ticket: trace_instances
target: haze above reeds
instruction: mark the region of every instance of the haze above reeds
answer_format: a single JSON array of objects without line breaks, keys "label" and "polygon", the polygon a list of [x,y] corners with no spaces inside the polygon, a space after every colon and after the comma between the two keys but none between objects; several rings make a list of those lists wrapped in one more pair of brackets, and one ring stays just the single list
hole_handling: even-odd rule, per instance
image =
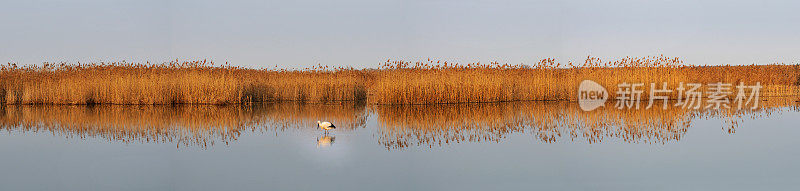
[{"label": "haze above reeds", "polygon": [[[659,56],[639,58],[625,58],[613,61],[603,61],[597,58],[588,57],[582,64],[560,63],[552,59],[544,59],[532,65],[512,65],[496,63],[476,63],[462,64],[430,60],[412,62],[387,60],[377,69],[330,68],[322,66],[299,70],[284,70],[252,69],[201,61],[182,62],[176,61],[160,64],[116,62],[112,63],[74,64],[61,63],[19,67],[15,63],[0,67],[0,104],[241,104],[282,101],[323,103],[349,101],[382,104],[421,104],[516,101],[529,100],[575,100],[577,85],[584,80],[592,80],[613,91],[619,83],[667,83],[673,90],[680,82],[708,84],[720,82],[734,84],[743,83],[751,85],[757,82],[764,86],[760,96],[776,96],[797,95],[800,82],[800,68],[796,65],[699,66],[687,65],[677,58]],[[649,91],[644,87],[643,98],[647,98]],[[669,98],[677,98],[676,93],[671,93]]]}]

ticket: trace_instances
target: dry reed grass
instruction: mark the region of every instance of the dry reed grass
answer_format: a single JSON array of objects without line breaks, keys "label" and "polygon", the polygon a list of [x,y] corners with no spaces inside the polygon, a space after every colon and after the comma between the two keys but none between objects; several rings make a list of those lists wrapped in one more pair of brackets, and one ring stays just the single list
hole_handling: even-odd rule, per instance
[{"label": "dry reed grass", "polygon": [[[681,82],[706,84],[719,82],[733,84],[744,83],[750,86],[757,82],[764,86],[760,96],[779,96],[796,95],[800,93],[800,69],[797,65],[695,66],[685,65],[679,58],[658,57],[628,58],[605,62],[597,58],[588,57],[583,64],[561,64],[552,59],[544,59],[532,66],[500,64],[495,62],[489,64],[473,63],[464,65],[431,60],[415,62],[386,60],[378,70],[343,68],[332,69],[322,66],[299,70],[278,70],[252,69],[222,65],[204,61],[182,62],[174,61],[162,64],[108,63],[71,65],[63,63],[21,67],[11,64],[0,67],[0,103],[5,104],[234,104],[285,101],[329,103],[343,101],[355,101],[379,104],[423,104],[514,101],[527,100],[575,100],[577,85],[585,79],[596,81],[613,92],[620,83],[645,83],[643,99],[648,98],[649,84],[666,82],[672,90]],[[677,92],[673,92],[669,98],[677,98]]]},{"label": "dry reed grass", "polygon": [[[582,65],[575,65],[571,63],[561,64],[552,59],[544,59],[532,66],[499,64],[495,62],[488,64],[472,63],[465,65],[430,60],[419,62],[396,61],[388,60],[381,65],[383,69],[378,75],[372,88],[374,102],[385,104],[416,104],[494,102],[532,100],[575,100],[578,86],[584,80],[593,80],[609,90],[613,99],[618,83],[644,83],[642,98],[647,99],[649,95],[649,83],[667,83],[669,88],[673,90],[681,83],[699,83],[705,85],[699,90],[705,92],[709,83],[721,83],[754,85],[757,81],[762,85],[761,96],[787,96],[800,94],[800,67],[796,65],[773,64],[769,65],[723,66],[697,66],[685,65],[679,58],[659,57],[629,58],[605,62],[597,58],[588,57]],[[667,95],[672,99],[678,98],[677,91]]]},{"label": "dry reed grass", "polygon": [[215,66],[213,62],[200,61],[186,62],[173,61],[165,64],[135,64],[123,62],[117,63],[84,64],[70,65],[62,63],[55,65],[46,63],[42,66],[17,67],[14,63],[0,68],[0,102],[8,104],[190,104],[230,104],[281,101],[323,102],[364,100],[366,96],[366,89],[363,83],[364,79],[362,72],[350,69],[340,69],[334,72],[325,70],[279,71],[249,69],[225,65]]}]

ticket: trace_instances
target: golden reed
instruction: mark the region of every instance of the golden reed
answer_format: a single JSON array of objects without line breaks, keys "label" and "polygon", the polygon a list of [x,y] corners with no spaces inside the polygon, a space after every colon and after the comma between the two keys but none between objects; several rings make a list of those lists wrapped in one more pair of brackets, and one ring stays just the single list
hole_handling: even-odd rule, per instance
[{"label": "golden reed", "polygon": [[[795,65],[699,66],[684,65],[678,58],[658,57],[628,58],[605,62],[597,58],[588,57],[583,64],[561,64],[552,59],[545,59],[531,66],[501,64],[494,62],[488,64],[472,63],[464,65],[432,60],[413,62],[387,60],[377,69],[358,70],[350,68],[330,68],[321,66],[300,70],[283,70],[251,69],[202,61],[182,62],[176,61],[160,64],[144,64],[124,62],[74,65],[63,63],[21,67],[11,64],[0,67],[0,104],[233,104],[284,101],[313,102],[364,101],[377,104],[415,104],[493,102],[532,100],[575,100],[578,84],[584,80],[592,80],[614,92],[619,83],[645,83],[642,99],[647,99],[649,92],[649,83],[667,83],[672,90],[681,82],[706,84],[720,82],[724,83],[753,85],[757,82],[762,84],[761,96],[784,96],[800,94],[800,67]],[[677,92],[673,92],[669,97],[676,98]]]},{"label": "golden reed", "polygon": [[[618,83],[644,83],[642,99],[648,99],[650,83],[656,83],[658,88],[663,83],[668,83],[668,88],[673,90],[681,83],[698,83],[703,84],[702,92],[706,92],[707,84],[720,83],[754,85],[758,82],[762,85],[761,96],[787,96],[800,94],[800,66],[779,64],[736,66],[686,66],[679,58],[659,57],[629,58],[605,62],[597,58],[588,57],[582,65],[566,64],[557,63],[554,59],[545,59],[531,66],[499,64],[495,62],[487,64],[475,63],[464,65],[438,61],[408,62],[387,60],[375,79],[375,84],[370,87],[373,102],[384,104],[415,104],[450,103],[495,102],[530,100],[576,100],[577,88],[583,80],[593,80],[608,89],[613,99]],[[677,100],[677,90],[667,96]]]},{"label": "golden reed", "polygon": [[215,66],[213,62],[200,61],[184,62],[173,61],[168,63],[158,64],[107,63],[70,65],[63,63],[55,65],[46,63],[42,66],[17,67],[14,63],[0,68],[0,102],[7,104],[230,104],[281,101],[316,102],[359,100],[366,100],[366,90],[363,84],[364,76],[363,72],[350,69],[341,69],[334,72],[319,70],[289,71],[283,70],[278,71],[249,69],[225,65]]}]

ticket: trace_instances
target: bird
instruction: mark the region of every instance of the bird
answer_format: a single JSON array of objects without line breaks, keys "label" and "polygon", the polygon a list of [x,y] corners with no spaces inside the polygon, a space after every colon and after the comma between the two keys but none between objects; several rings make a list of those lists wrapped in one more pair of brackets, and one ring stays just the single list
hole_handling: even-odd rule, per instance
[{"label": "bird", "polygon": [[325,121],[327,122],[323,122],[317,121],[318,125],[321,130],[322,128],[327,135],[328,131],[328,130],[332,130],[336,128],[332,123]]}]

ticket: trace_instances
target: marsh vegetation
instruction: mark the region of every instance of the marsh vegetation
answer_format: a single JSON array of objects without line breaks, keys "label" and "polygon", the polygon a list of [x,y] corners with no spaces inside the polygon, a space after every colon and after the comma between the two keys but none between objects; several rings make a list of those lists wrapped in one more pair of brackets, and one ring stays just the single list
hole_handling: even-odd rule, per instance
[{"label": "marsh vegetation", "polygon": [[[401,105],[414,104],[491,102],[543,100],[575,100],[577,84],[586,79],[594,81],[611,90],[621,83],[667,83],[669,87],[676,87],[680,82],[701,83],[760,84],[764,86],[761,92],[762,96],[785,96],[798,94],[798,85],[800,81],[800,68],[796,65],[777,64],[733,66],[698,66],[685,64],[678,58],[659,56],[606,61],[589,57],[581,64],[561,63],[549,58],[531,65],[512,65],[496,63],[475,63],[463,64],[432,60],[414,61],[386,60],[376,69],[333,68],[321,66],[298,70],[245,68],[204,61],[179,62],[175,61],[159,64],[117,62],[109,63],[73,64],[63,63],[21,66],[10,64],[0,67],[0,104],[139,104],[156,105],[189,104],[240,104],[288,101],[306,103],[326,103],[346,101]],[[646,87],[642,97],[646,99],[649,91]],[[671,93],[669,98],[677,98],[676,93]]]}]

